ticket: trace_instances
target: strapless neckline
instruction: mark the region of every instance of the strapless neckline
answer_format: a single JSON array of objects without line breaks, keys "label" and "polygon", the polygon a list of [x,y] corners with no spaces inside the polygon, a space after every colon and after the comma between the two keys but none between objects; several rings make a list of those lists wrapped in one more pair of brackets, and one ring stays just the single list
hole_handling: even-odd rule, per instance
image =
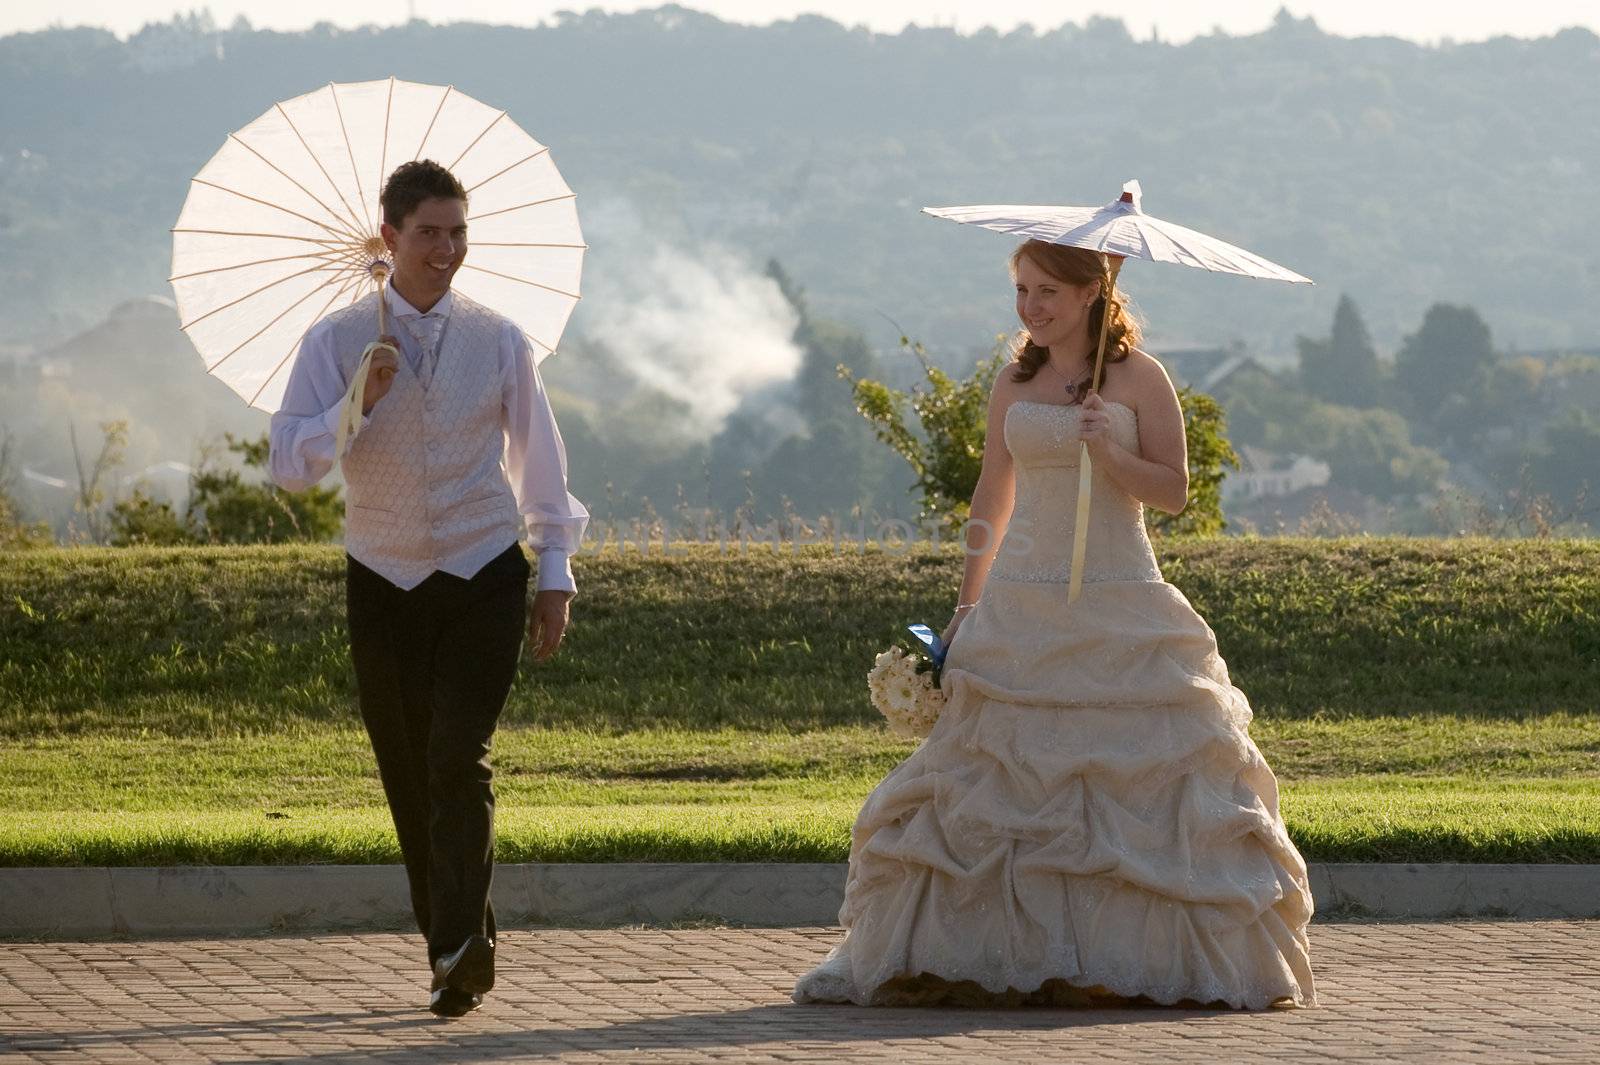
[{"label": "strapless neckline", "polygon": [[[1025,400],[1014,400],[1008,408],[1008,414],[1011,407],[1028,406],[1074,410],[1082,410],[1082,404],[1064,404]],[[1118,401],[1103,401],[1107,407],[1119,407],[1137,417],[1136,411],[1131,407]]]}]

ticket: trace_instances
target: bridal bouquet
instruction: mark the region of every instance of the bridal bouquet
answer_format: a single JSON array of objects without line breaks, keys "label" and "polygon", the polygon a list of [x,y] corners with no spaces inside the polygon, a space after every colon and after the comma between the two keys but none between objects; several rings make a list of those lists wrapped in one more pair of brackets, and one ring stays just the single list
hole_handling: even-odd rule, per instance
[{"label": "bridal bouquet", "polygon": [[918,653],[907,653],[897,645],[878,655],[867,677],[872,703],[885,718],[891,731],[901,736],[923,739],[931,732],[945,703],[945,696],[939,686],[939,676],[945,656],[945,649],[940,638],[925,625],[913,625],[908,628],[929,648],[931,658]]}]

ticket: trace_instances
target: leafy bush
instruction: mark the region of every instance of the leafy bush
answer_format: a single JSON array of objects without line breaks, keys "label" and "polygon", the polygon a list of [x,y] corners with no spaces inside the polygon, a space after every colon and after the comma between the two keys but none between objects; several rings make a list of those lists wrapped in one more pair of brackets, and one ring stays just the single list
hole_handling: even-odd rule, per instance
[{"label": "leafy bush", "polygon": [[[855,377],[842,365],[837,373],[851,384],[857,410],[872,424],[876,436],[909,463],[917,479],[912,491],[921,492],[920,521],[935,523],[943,533],[957,533],[969,517],[971,501],[982,467],[989,397],[998,374],[1009,362],[1003,336],[991,356],[978,362],[969,376],[957,380],[932,363],[920,343],[902,336],[901,345],[918,359],[928,387],[896,390],[879,381]],[[1208,395],[1180,387],[1178,393],[1184,416],[1188,450],[1189,496],[1185,509],[1177,515],[1147,509],[1146,522],[1151,533],[1171,535],[1213,534],[1224,530],[1220,491],[1226,468],[1238,468],[1238,457],[1225,435],[1226,417],[1220,405]],[[918,421],[916,430],[908,423],[907,409]]]},{"label": "leafy bush", "polygon": [[[187,544],[229,544],[327,542],[342,530],[343,513],[339,489],[316,486],[291,494],[267,480],[248,484],[237,469],[219,466],[207,455],[192,478],[188,503],[181,517],[167,502],[154,500],[139,490],[113,508],[111,520],[113,546],[171,546]],[[268,464],[268,437],[243,442],[227,434],[227,450],[241,455],[246,468],[265,470]]]}]

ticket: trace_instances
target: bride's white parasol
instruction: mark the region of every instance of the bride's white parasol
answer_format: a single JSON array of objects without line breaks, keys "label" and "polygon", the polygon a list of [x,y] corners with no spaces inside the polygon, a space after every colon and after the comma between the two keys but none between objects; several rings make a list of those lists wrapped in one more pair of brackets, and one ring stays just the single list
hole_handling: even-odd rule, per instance
[{"label": "bride's white parasol", "polygon": [[[922,209],[926,214],[1019,237],[1092,250],[1107,255],[1111,298],[1125,257],[1176,264],[1248,277],[1311,284],[1308,278],[1232,244],[1143,213],[1141,187],[1136,180],[1125,183],[1119,199],[1099,207],[1014,205],[982,205]],[[1068,597],[1070,603],[1080,596],[1091,491],[1092,469],[1086,443],[1080,449],[1080,476]],[[1109,315],[1103,320],[1090,386],[1097,391],[1101,383]]]}]

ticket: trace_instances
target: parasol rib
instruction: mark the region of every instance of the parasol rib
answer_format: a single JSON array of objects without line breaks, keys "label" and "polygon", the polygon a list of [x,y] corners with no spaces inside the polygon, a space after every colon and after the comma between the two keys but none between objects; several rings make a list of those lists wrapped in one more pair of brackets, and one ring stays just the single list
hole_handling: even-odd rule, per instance
[{"label": "parasol rib", "polygon": [[225,362],[264,333],[284,317],[311,297],[321,291],[321,287],[311,289],[287,307],[277,315],[214,363],[207,366],[208,373],[213,372]]},{"label": "parasol rib", "polygon": [[446,101],[453,90],[453,85],[446,86],[445,91],[441,94],[439,102],[419,144],[413,156],[413,160],[421,159],[423,150]]},{"label": "parasol rib", "polygon": [[541,348],[548,354],[554,354],[555,349],[549,345],[526,331],[522,332],[525,339]]},{"label": "parasol rib", "polygon": [[242,295],[228,302],[210,310],[187,322],[180,323],[180,328],[186,330],[214,315],[295,278],[318,272],[335,272],[335,268],[323,264],[287,275]]},{"label": "parasol rib", "polygon": [[502,110],[496,116],[466,147],[446,169],[453,171],[465,157],[482,139],[493,127],[506,117],[506,112]]},{"label": "parasol rib", "polygon": [[340,297],[354,286],[358,286],[361,279],[357,277],[349,280],[339,287],[316,315],[312,318],[311,322],[291,346],[289,352],[274,367],[257,390],[248,401],[252,407],[261,394],[289,361],[296,354],[308,333]]},{"label": "parasol rib", "polygon": [[476,248],[493,247],[535,248],[568,249],[582,250],[588,248],[587,244],[536,242],[512,242],[478,241],[474,240],[471,246]]},{"label": "parasol rib", "polygon": [[360,221],[354,209],[345,198],[342,191],[329,173],[320,159],[312,149],[293,120],[280,104],[275,107],[295,134],[299,142],[340,200],[353,225],[359,228]]},{"label": "parasol rib", "polygon": [[541,147],[539,151],[529,155],[475,184],[466,190],[470,194],[492,181],[521,165],[545,154],[549,151],[548,147]]},{"label": "parasol rib", "polygon": [[341,222],[345,221],[337,212],[298,181],[269,160],[252,146],[246,142],[236,134],[229,133],[229,138],[243,147],[254,155],[270,168],[290,182],[316,203],[332,217]]},{"label": "parasol rib", "polygon": [[339,124],[340,130],[346,147],[352,174],[361,203],[362,209],[362,214],[368,225],[370,225],[372,215],[365,200],[364,189],[359,180],[359,171],[354,160],[353,146],[349,138],[343,116],[336,85],[331,83],[327,86],[331,94]]},{"label": "parasol rib", "polygon": [[343,239],[353,239],[359,242],[363,238],[352,232],[338,230],[324,222],[263,199],[251,196],[238,190],[196,177],[191,182],[211,188],[298,218]]},{"label": "parasol rib", "polygon": [[320,252],[261,259],[172,276],[166,279],[170,282],[215,274],[240,269],[279,262],[310,259],[347,261],[348,257],[339,251],[330,249]]},{"label": "parasol rib", "polygon": [[[1212,250],[1214,257],[1224,262],[1229,269],[1221,269],[1208,265],[1201,267],[1211,272],[1247,272],[1248,264],[1241,265],[1240,261],[1233,253],[1233,248],[1217,241],[1215,246]],[[1170,234],[1172,239],[1187,250],[1190,246],[1189,239],[1201,237],[1198,233],[1180,226],[1169,226],[1175,233]]]},{"label": "parasol rib", "polygon": [[497,216],[515,211],[569,199],[575,198],[575,194],[570,192],[563,195],[546,198],[478,215],[469,216],[469,222]]},{"label": "parasol rib", "polygon": [[535,281],[476,266],[471,263],[464,262],[461,268],[491,275],[522,284],[534,287],[576,300],[582,298],[577,294]]},{"label": "parasol rib", "polygon": [[383,131],[383,138],[377,182],[375,188],[380,189],[380,208],[381,206],[381,191],[384,186],[387,175],[387,148],[391,118],[395,79],[391,74],[389,80],[388,95],[386,101],[385,115]]},{"label": "parasol rib", "polygon": [[338,241],[301,235],[257,232],[226,231],[210,229],[174,227],[169,232],[208,235],[300,241],[322,245],[331,249],[346,247],[348,243],[342,239]]},{"label": "parasol rib", "polygon": [[1152,246],[1144,223],[1136,216],[1131,220],[1135,234],[1139,237],[1143,257],[1153,259],[1154,255]]},{"label": "parasol rib", "polygon": [[1185,242],[1175,230],[1181,230],[1181,227],[1174,226],[1162,227],[1163,234],[1173,246],[1177,248],[1189,258],[1185,264],[1203,269],[1209,272],[1218,272],[1193,250],[1189,243]]}]

